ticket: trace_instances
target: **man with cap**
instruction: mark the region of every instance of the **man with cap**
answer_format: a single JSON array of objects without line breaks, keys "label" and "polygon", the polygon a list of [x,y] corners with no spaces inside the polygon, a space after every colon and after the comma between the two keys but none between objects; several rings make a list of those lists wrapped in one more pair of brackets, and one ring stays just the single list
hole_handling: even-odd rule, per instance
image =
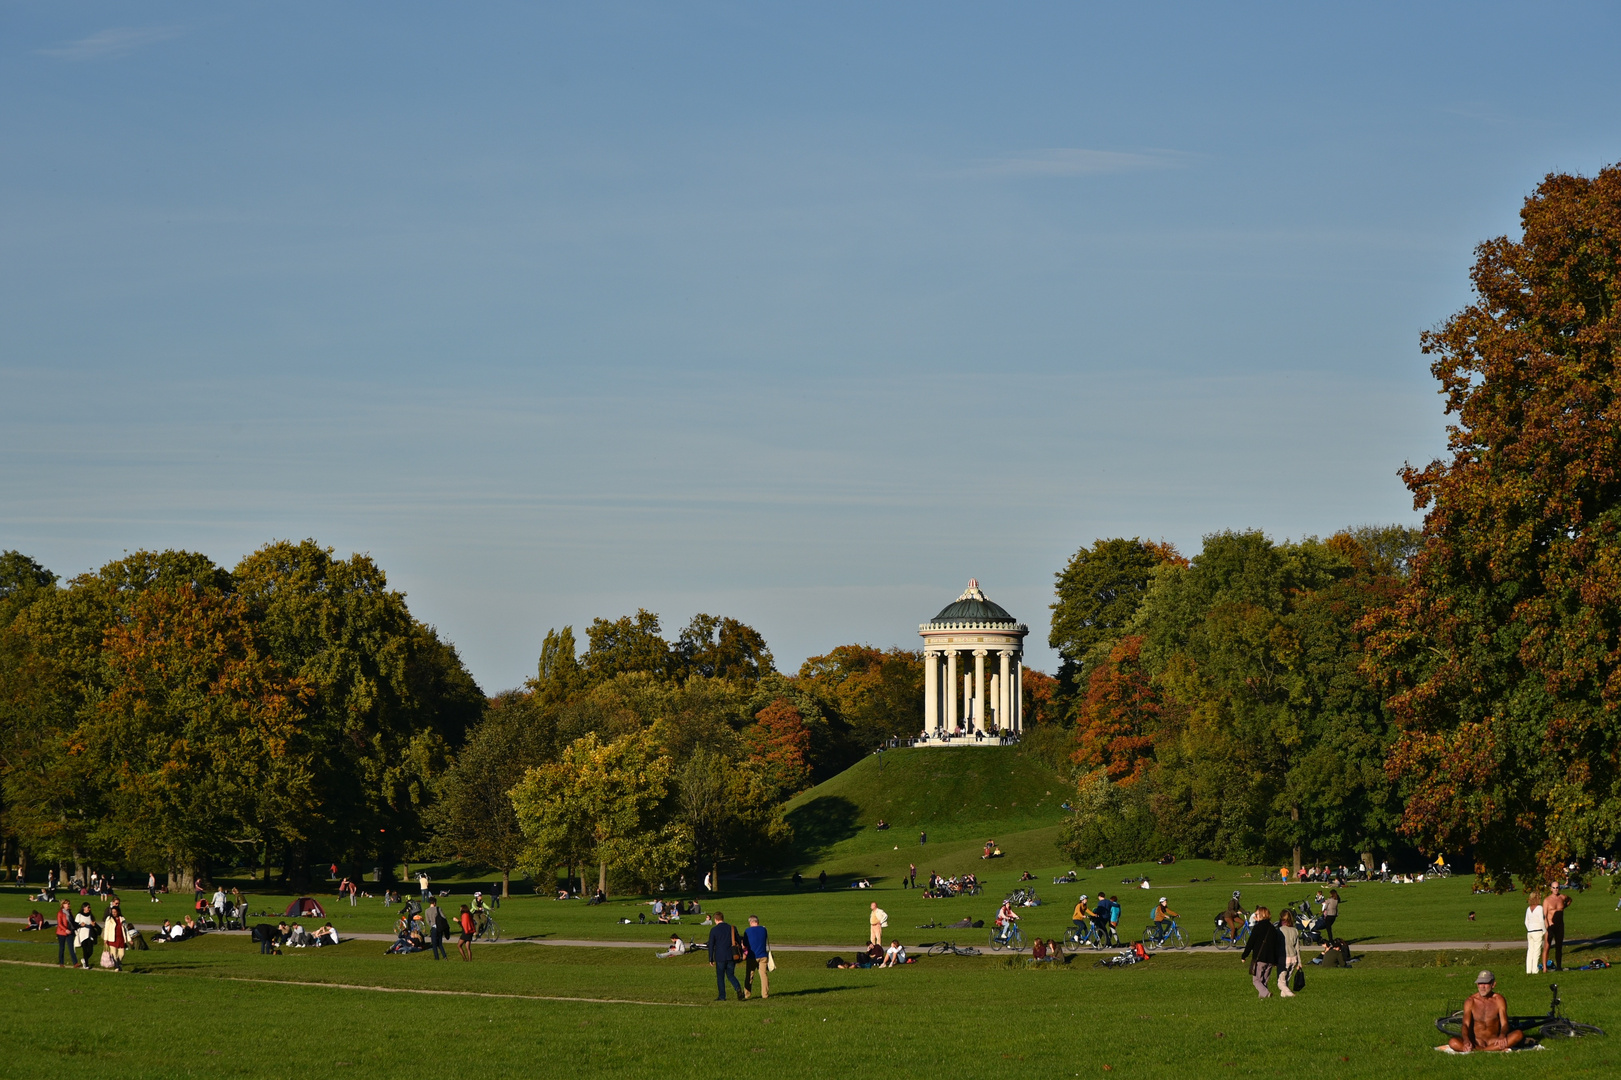
[{"label": "man with cap", "polygon": [[1477,993],[1468,998],[1463,1006],[1461,1034],[1451,1038],[1448,1045],[1456,1052],[1465,1053],[1476,1051],[1507,1051],[1519,1046],[1524,1040],[1524,1032],[1509,1027],[1505,998],[1495,992],[1495,975],[1489,970],[1482,970],[1476,978]]},{"label": "man with cap", "polygon": [[1162,896],[1158,901],[1153,913],[1154,930],[1156,939],[1164,941],[1178,915],[1175,911],[1168,908],[1168,897]]}]

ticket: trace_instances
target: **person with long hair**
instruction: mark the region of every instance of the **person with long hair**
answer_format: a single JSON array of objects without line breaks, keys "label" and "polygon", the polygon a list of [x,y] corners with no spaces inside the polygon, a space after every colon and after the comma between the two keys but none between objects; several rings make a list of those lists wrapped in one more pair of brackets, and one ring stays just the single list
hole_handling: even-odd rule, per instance
[{"label": "person with long hair", "polygon": [[73,951],[74,921],[70,901],[63,899],[56,916],[56,934],[58,945],[58,967],[67,966],[67,958]]},{"label": "person with long hair", "polygon": [[1286,909],[1281,913],[1278,930],[1283,942],[1283,966],[1278,981],[1280,995],[1284,997],[1292,997],[1296,994],[1290,984],[1293,974],[1301,965],[1299,949],[1300,933],[1295,925],[1294,912]]},{"label": "person with long hair", "polygon": [[92,913],[91,904],[87,901],[82,904],[80,911],[74,916],[75,932],[74,938],[75,946],[83,956],[77,965],[87,970],[90,968],[90,959],[94,946],[96,930],[96,921]]},{"label": "person with long hair", "polygon": [[1259,998],[1268,998],[1272,996],[1268,983],[1273,972],[1283,967],[1283,938],[1272,923],[1269,908],[1259,905],[1255,910],[1250,935],[1242,954],[1242,959],[1250,960],[1250,973]]},{"label": "person with long hair", "polygon": [[121,913],[119,902],[115,899],[108,908],[103,927],[103,945],[104,953],[112,958],[111,968],[115,971],[121,971],[124,954],[128,943],[125,930],[125,923]]}]

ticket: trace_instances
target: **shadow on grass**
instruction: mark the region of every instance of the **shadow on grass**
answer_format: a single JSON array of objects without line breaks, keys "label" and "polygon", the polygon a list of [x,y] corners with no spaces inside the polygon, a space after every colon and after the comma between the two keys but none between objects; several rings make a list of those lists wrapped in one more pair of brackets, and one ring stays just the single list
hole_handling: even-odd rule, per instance
[{"label": "shadow on grass", "polygon": [[771,996],[775,997],[804,996],[818,995],[855,990],[872,989],[867,986],[837,986],[835,987],[819,987],[790,991],[779,991]]},{"label": "shadow on grass", "polygon": [[787,820],[794,830],[795,846],[802,856],[809,858],[857,835],[861,830],[858,820],[860,811],[855,803],[841,796],[821,796],[787,814]]}]

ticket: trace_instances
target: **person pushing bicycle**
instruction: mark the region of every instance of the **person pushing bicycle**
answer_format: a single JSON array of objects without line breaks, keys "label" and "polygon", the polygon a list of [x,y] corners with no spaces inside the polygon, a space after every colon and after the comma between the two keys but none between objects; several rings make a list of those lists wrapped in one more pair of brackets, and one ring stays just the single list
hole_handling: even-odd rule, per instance
[{"label": "person pushing bicycle", "polygon": [[1089,908],[1087,895],[1082,894],[1075,906],[1072,916],[1077,935],[1084,940],[1088,934],[1087,921],[1096,919],[1096,914]]}]

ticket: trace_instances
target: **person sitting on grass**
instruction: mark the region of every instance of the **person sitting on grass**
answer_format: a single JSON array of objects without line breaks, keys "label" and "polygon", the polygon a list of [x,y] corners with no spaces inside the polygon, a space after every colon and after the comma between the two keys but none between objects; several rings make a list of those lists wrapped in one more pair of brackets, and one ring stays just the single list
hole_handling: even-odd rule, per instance
[{"label": "person sitting on grass", "polygon": [[870,943],[863,952],[857,955],[857,966],[863,968],[869,968],[881,962],[884,957],[884,950],[878,943]]},{"label": "person sitting on grass", "polygon": [[659,958],[666,958],[684,955],[689,951],[689,946],[678,934],[672,934],[669,947],[667,951],[654,954]]},{"label": "person sitting on grass", "polygon": [[1045,940],[1038,937],[1034,941],[1032,947],[1032,953],[1031,957],[1033,961],[1042,962],[1046,961],[1048,957],[1047,945]]},{"label": "person sitting on grass", "polygon": [[315,932],[313,944],[316,947],[330,946],[339,944],[339,937],[337,932],[329,921]]},{"label": "person sitting on grass", "polygon": [[890,946],[884,953],[884,957],[880,967],[889,968],[908,963],[906,952],[901,943],[897,939],[892,941]]},{"label": "person sitting on grass", "polygon": [[46,920],[38,910],[32,910],[28,918],[28,924],[22,929],[25,931],[32,931],[43,930],[46,925]]},{"label": "person sitting on grass", "polygon": [[1468,998],[1463,1006],[1461,1033],[1449,1039],[1448,1046],[1456,1053],[1467,1053],[1475,1051],[1507,1051],[1521,1045],[1526,1038],[1522,1031],[1510,1028],[1504,998],[1495,992],[1495,975],[1489,970],[1482,970],[1477,977],[1477,993]]}]

